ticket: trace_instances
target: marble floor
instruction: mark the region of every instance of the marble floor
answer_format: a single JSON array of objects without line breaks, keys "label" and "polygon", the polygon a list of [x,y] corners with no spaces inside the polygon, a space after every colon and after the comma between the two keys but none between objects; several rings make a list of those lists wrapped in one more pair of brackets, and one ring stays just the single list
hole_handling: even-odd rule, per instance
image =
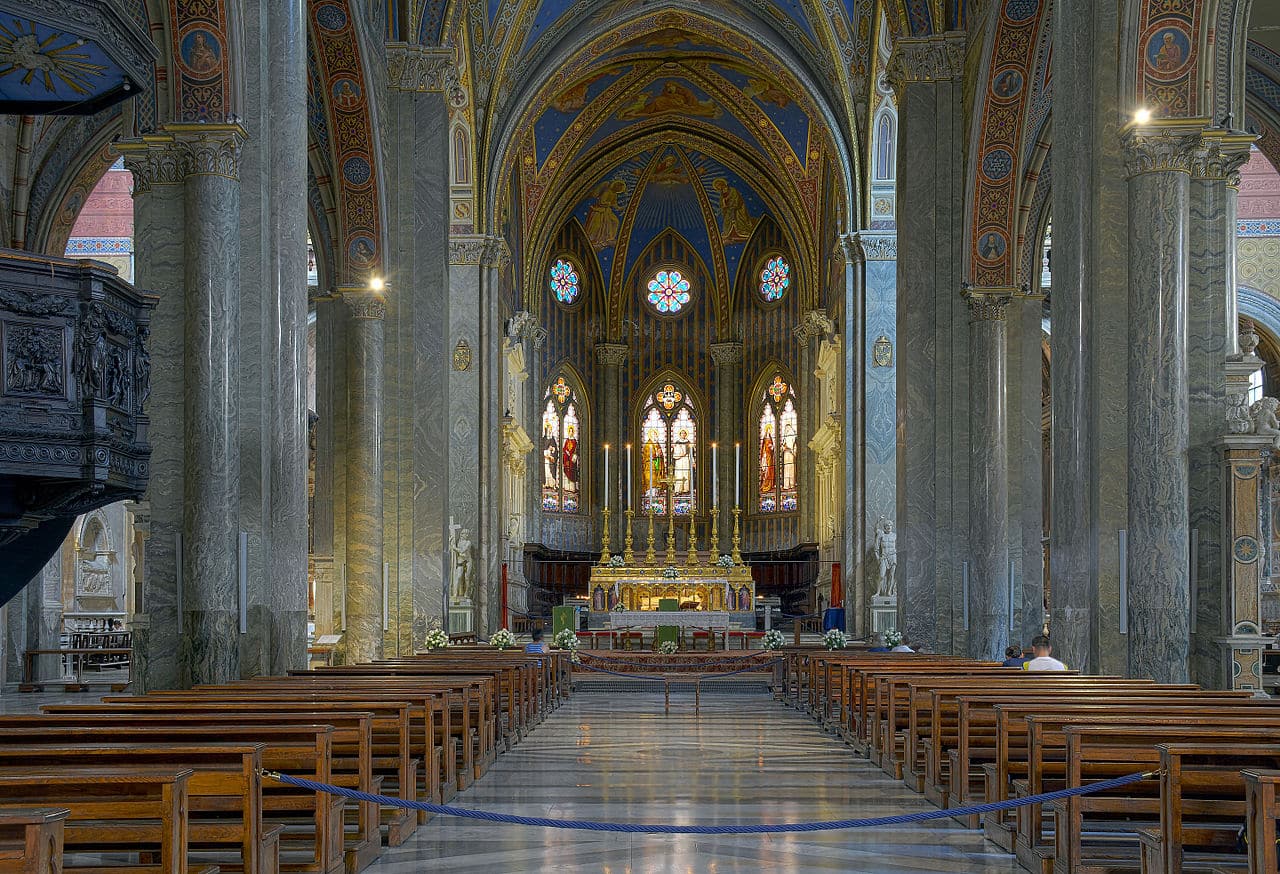
[{"label": "marble floor", "polygon": [[[933,809],[931,805],[818,729],[812,721],[763,695],[703,694],[701,716],[692,713],[692,694],[672,692],[672,714],[664,717],[661,693],[578,693],[455,801],[458,806],[537,816],[634,822],[719,824],[768,821],[790,822],[879,816]],[[425,825],[402,847],[385,850],[368,874],[405,874],[432,871],[466,874],[566,871],[635,874],[711,872],[953,872],[971,874],[1020,871],[1013,859],[949,820],[895,828],[769,836],[649,836],[542,830],[439,817]]]}]

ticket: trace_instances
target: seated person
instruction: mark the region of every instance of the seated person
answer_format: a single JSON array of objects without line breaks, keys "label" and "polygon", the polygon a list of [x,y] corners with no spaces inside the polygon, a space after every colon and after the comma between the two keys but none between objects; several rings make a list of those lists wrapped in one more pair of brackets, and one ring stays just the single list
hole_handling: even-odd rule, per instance
[{"label": "seated person", "polygon": [[1014,645],[1006,648],[1003,666],[1010,667],[1022,668],[1028,659],[1023,657],[1021,646]]},{"label": "seated person", "polygon": [[1040,635],[1033,639],[1032,646],[1035,657],[1023,665],[1024,670],[1031,671],[1064,671],[1069,669],[1064,663],[1051,657],[1052,649],[1048,636]]},{"label": "seated person", "polygon": [[531,633],[532,642],[526,645],[524,652],[534,654],[544,654],[548,652],[548,648],[545,642],[543,642],[543,631],[540,629],[534,629]]},{"label": "seated person", "polygon": [[899,644],[891,649],[890,652],[907,653],[914,653],[915,651],[909,644],[909,640],[904,633]]},{"label": "seated person", "polygon": [[877,633],[873,636],[871,641],[873,645],[866,651],[870,653],[886,653],[891,651],[885,644],[882,635]]}]

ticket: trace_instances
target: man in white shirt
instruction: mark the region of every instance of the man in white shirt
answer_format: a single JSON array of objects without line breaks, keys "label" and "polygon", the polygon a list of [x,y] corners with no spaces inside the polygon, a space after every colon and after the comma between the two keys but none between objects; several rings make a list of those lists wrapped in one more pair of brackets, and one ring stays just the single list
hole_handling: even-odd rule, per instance
[{"label": "man in white shirt", "polygon": [[889,651],[894,652],[914,653],[915,651],[911,647],[905,633],[898,644]]},{"label": "man in white shirt", "polygon": [[1064,671],[1069,669],[1063,662],[1051,657],[1052,647],[1048,637],[1044,635],[1039,635],[1031,642],[1035,657],[1024,664],[1023,669],[1027,671]]}]

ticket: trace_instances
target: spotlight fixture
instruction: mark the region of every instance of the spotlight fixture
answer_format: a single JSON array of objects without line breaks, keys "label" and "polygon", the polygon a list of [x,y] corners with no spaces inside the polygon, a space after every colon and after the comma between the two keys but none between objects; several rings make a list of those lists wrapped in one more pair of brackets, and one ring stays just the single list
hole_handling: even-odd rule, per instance
[{"label": "spotlight fixture", "polygon": [[1137,110],[1134,115],[1134,121],[1138,124],[1147,124],[1151,119],[1151,111],[1144,107]]},{"label": "spotlight fixture", "polygon": [[370,279],[369,284],[369,289],[376,292],[384,290],[386,286],[385,281],[380,277],[375,276]]}]

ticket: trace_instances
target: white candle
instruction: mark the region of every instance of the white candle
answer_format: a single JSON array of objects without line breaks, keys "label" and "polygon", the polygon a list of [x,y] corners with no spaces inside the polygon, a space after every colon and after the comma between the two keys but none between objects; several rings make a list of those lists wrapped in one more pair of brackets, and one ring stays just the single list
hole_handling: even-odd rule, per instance
[{"label": "white candle", "polygon": [[740,443],[735,443],[735,508],[740,507],[740,498],[741,494],[740,485],[740,451],[741,447]]},{"label": "white candle", "polygon": [[627,497],[627,509],[633,509],[632,498],[632,465],[631,444],[626,444],[626,469],[627,487],[626,491]]},{"label": "white candle", "polygon": [[713,442],[711,445],[712,455],[712,468],[711,472],[712,486],[712,504],[713,508],[718,507],[718,485],[717,474],[718,470],[717,461],[717,444]]},{"label": "white candle", "polygon": [[608,510],[609,504],[609,446],[606,442],[604,445],[604,475],[603,479],[604,507]]}]

